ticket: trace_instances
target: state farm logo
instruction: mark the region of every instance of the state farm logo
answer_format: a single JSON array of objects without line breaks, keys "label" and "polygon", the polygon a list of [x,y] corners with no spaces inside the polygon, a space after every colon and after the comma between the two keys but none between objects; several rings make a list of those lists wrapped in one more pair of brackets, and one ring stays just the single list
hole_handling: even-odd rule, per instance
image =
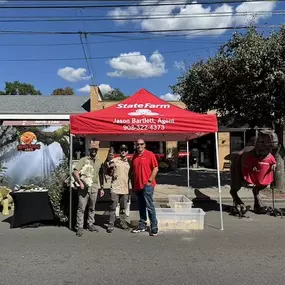
[{"label": "state farm logo", "polygon": [[143,103],[125,104],[120,103],[115,107],[118,109],[167,109],[171,107],[170,104],[161,104]]},{"label": "state farm logo", "polygon": [[129,114],[127,115],[134,116],[156,116],[160,114],[158,113],[150,111],[152,110],[146,109],[138,109],[134,112],[127,113]]},{"label": "state farm logo", "polygon": [[40,149],[40,144],[37,144],[37,139],[36,135],[32,132],[24,132],[20,137],[20,145],[17,146],[18,151],[34,151],[38,149]]}]

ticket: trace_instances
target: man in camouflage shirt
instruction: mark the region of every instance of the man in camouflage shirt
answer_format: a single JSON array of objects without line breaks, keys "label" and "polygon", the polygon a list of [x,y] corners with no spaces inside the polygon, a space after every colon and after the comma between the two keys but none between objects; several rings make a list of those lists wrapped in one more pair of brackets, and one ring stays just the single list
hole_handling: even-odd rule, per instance
[{"label": "man in camouflage shirt", "polygon": [[80,237],[83,235],[84,215],[87,204],[88,204],[88,212],[87,229],[92,232],[98,232],[98,229],[94,226],[95,220],[95,207],[97,199],[98,194],[98,190],[100,187],[100,194],[101,198],[104,194],[103,185],[103,166],[101,162],[97,153],[99,148],[99,143],[100,142],[96,141],[91,142],[89,150],[90,152],[89,156],[84,157],[80,159],[75,167],[74,172],[74,177],[78,185],[78,207],[77,212],[76,235]]},{"label": "man in camouflage shirt", "polygon": [[116,210],[118,203],[120,203],[119,222],[120,227],[125,230],[129,229],[128,225],[126,221],[126,212],[127,204],[129,196],[129,190],[131,187],[131,171],[130,162],[127,157],[128,153],[128,147],[124,144],[120,146],[120,156],[115,158],[109,150],[108,160],[104,163],[106,163],[107,172],[111,178],[111,202],[110,211],[109,224],[107,230],[108,233],[112,233],[114,229],[114,225],[116,220]]}]

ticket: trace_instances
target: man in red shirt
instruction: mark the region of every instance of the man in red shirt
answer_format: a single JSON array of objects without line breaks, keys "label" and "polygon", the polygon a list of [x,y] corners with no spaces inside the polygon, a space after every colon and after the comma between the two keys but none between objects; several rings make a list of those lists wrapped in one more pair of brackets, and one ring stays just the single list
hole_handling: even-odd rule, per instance
[{"label": "man in red shirt", "polygon": [[153,152],[146,150],[146,145],[144,140],[138,138],[136,145],[137,149],[137,153],[133,157],[132,163],[133,179],[133,188],[137,196],[138,205],[139,209],[140,219],[138,228],[131,231],[134,233],[138,233],[146,231],[147,210],[150,222],[150,235],[154,236],[158,234],[158,228],[157,224],[156,213],[153,201],[154,188],[156,184],[156,178],[158,171],[158,163],[156,158]]}]

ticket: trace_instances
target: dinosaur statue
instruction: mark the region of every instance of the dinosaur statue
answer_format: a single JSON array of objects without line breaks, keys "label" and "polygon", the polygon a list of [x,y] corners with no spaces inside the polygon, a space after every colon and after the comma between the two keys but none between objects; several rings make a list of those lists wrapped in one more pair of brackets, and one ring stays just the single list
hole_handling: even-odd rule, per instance
[{"label": "dinosaur statue", "polygon": [[13,200],[10,194],[12,191],[9,189],[3,186],[0,186],[0,204],[2,205],[2,209],[3,207],[2,213],[4,216],[8,216],[9,214],[9,204],[12,211],[14,210],[14,205]]},{"label": "dinosaur statue", "polygon": [[233,199],[234,206],[231,213],[235,215],[239,215],[240,217],[244,217],[246,212],[250,210],[250,206],[245,206],[245,205],[238,195],[238,192],[243,186],[252,188],[254,199],[254,212],[257,214],[266,214],[275,210],[279,213],[280,209],[274,209],[266,207],[260,196],[260,191],[265,189],[270,186],[274,179],[274,173],[276,166],[276,161],[274,157],[278,149],[278,139],[276,133],[272,130],[262,130],[258,132],[257,137],[253,138],[245,148],[239,152],[230,154],[225,158],[231,161],[231,188],[230,193]]}]

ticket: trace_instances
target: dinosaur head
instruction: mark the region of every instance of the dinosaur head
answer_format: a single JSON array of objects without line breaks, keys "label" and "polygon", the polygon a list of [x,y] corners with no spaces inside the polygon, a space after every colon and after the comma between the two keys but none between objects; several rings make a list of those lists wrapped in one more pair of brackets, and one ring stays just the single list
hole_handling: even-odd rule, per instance
[{"label": "dinosaur head", "polygon": [[275,134],[274,130],[262,130],[260,131],[259,131],[255,145],[255,150],[257,155],[261,157],[265,157],[271,152],[278,148],[278,139],[276,133]]}]

